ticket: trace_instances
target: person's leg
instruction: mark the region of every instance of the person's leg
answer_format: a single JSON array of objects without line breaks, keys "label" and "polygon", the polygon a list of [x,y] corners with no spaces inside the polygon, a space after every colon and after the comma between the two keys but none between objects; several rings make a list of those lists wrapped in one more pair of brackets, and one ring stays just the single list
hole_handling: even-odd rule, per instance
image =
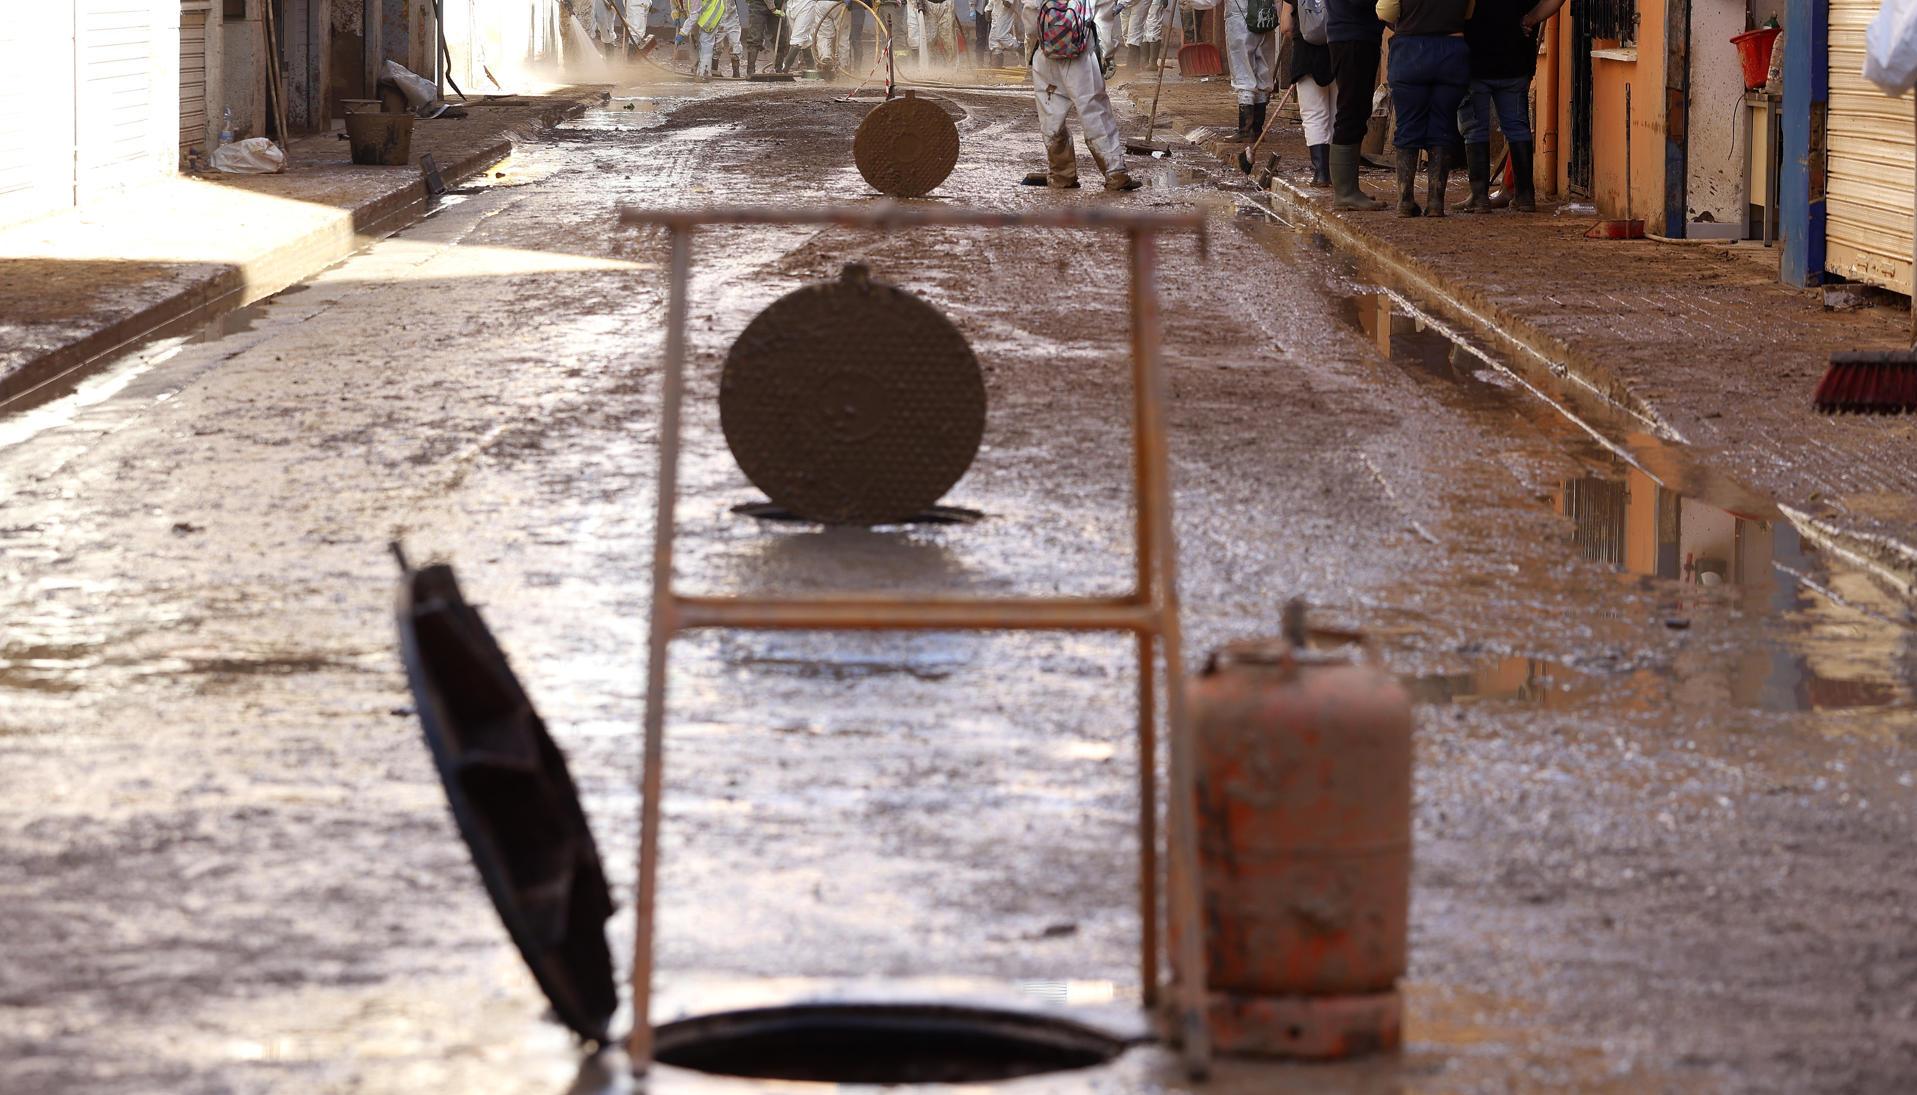
[{"label": "person's leg", "polygon": [[1372,92],[1376,84],[1381,45],[1376,41],[1334,42],[1328,46],[1332,61],[1335,88],[1329,167],[1335,194],[1334,207],[1342,210],[1373,211],[1383,209],[1386,204],[1364,195],[1358,180],[1359,151],[1369,125]]},{"label": "person's leg", "polygon": [[1331,139],[1334,91],[1332,86],[1319,84],[1309,76],[1305,76],[1294,86],[1313,167],[1312,186],[1327,187],[1331,185],[1329,170],[1329,147]]},{"label": "person's leg", "polygon": [[992,31],[992,18],[990,9],[983,0],[974,0],[978,5],[973,16],[973,45],[974,63],[976,67],[985,67]]},{"label": "person's leg", "polygon": [[1464,155],[1471,195],[1462,211],[1468,213],[1490,212],[1493,208],[1489,196],[1490,174],[1490,113],[1492,92],[1488,82],[1474,79],[1470,84],[1459,111],[1464,143]]},{"label": "person's leg", "polygon": [[1534,212],[1536,208],[1534,166],[1534,135],[1530,125],[1528,96],[1530,80],[1527,76],[1496,82],[1493,92],[1501,128],[1509,148],[1513,178],[1512,209],[1522,212]]},{"label": "person's leg", "polygon": [[1126,169],[1123,143],[1098,59],[1089,52],[1069,62],[1060,62],[1060,78],[1078,115],[1085,143],[1094,161],[1105,176],[1107,190],[1135,189],[1139,184],[1130,177]]},{"label": "person's leg", "polygon": [[1416,202],[1416,186],[1420,151],[1426,148],[1426,138],[1430,128],[1429,114],[1432,108],[1429,84],[1425,82],[1424,63],[1428,39],[1422,36],[1400,36],[1393,39],[1388,65],[1388,77],[1395,119],[1393,142],[1396,153],[1396,174],[1398,193],[1397,212],[1400,217],[1418,217],[1425,211]]},{"label": "person's leg", "polygon": [[1237,141],[1247,143],[1257,138],[1253,128],[1253,106],[1257,101],[1257,76],[1254,70],[1253,39],[1246,26],[1248,0],[1224,0],[1225,51],[1232,85],[1237,101]]},{"label": "person's leg", "polygon": [[1040,52],[1032,57],[1030,68],[1038,115],[1040,133],[1047,153],[1047,172],[1028,174],[1024,180],[1029,186],[1038,181],[1055,188],[1071,188],[1079,186],[1075,153],[1067,124],[1073,97],[1063,84],[1060,70],[1065,63],[1053,60]]},{"label": "person's leg", "polygon": [[867,19],[866,9],[855,4],[846,4],[846,16],[849,21],[848,35],[849,39],[848,57],[854,70],[860,69],[864,55],[863,48]]},{"label": "person's leg", "polygon": [[1253,36],[1250,54],[1256,86],[1254,104],[1254,126],[1257,131],[1253,138],[1263,134],[1267,123],[1268,105],[1276,85],[1279,44],[1277,33],[1273,31]]},{"label": "person's leg", "polygon": [[1450,171],[1464,159],[1463,143],[1458,132],[1459,107],[1467,93],[1470,81],[1468,46],[1461,37],[1438,36],[1431,39],[1426,49],[1424,68],[1428,82],[1429,108],[1426,116],[1427,130],[1425,140],[1429,158],[1425,215],[1439,217],[1446,215],[1446,191]]}]

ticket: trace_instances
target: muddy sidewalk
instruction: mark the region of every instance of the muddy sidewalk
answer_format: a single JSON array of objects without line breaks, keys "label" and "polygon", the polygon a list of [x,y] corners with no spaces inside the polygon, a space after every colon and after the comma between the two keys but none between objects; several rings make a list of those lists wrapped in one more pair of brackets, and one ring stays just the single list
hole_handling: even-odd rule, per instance
[{"label": "muddy sidewalk", "polygon": [[[331,132],[293,141],[287,171],[273,175],[180,177],[157,181],[109,199],[0,230],[0,409],[40,398],[90,365],[173,326],[198,324],[216,314],[257,301],[349,255],[373,237],[399,228],[424,211],[429,196],[418,166],[372,167],[351,165],[348,143]],[[414,127],[412,158],[432,154],[448,185],[456,185],[509,154],[514,140],[545,130],[599,98],[598,90],[581,88],[544,96],[496,96],[467,103],[468,117],[421,121]]]},{"label": "muddy sidewalk", "polygon": [[[1822,415],[1812,411],[1811,394],[1831,351],[1908,346],[1909,312],[1892,306],[1829,311],[1821,290],[1796,290],[1777,282],[1776,251],[1762,246],[1585,240],[1596,214],[1574,212],[1561,202],[1541,202],[1538,213],[1401,219],[1390,213],[1334,213],[1327,192],[1308,188],[1309,162],[1299,127],[1281,119],[1260,152],[1278,151],[1282,166],[1269,198],[1280,214],[1367,258],[1387,278],[1454,320],[1468,324],[1538,370],[1584,381],[1638,420],[1645,433],[1687,443],[1727,471],[1773,495],[1806,532],[1868,557],[1908,591],[1917,581],[1917,418]],[[1160,123],[1177,136],[1216,126],[1198,137],[1208,154],[1224,157],[1237,149],[1212,140],[1236,123],[1229,83],[1166,80]],[[1141,115],[1151,104],[1152,85],[1141,76],[1126,76],[1120,89]],[[1365,187],[1379,198],[1390,185],[1387,173],[1365,173]],[[1469,195],[1462,172],[1456,172],[1450,193],[1454,209]]]}]

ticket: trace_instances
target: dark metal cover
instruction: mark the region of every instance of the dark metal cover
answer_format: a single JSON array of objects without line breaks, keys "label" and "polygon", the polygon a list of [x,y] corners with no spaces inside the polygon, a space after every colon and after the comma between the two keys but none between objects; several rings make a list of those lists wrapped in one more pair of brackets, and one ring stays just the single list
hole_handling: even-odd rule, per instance
[{"label": "dark metal cover", "polygon": [[839,281],[812,284],[780,298],[753,319],[731,348],[720,382],[721,424],[730,449],[747,477],[778,506],[807,519],[832,524],[883,524],[911,520],[932,507],[963,476],[977,452],[985,427],[985,389],[978,362],[962,334],[934,307],[903,289],[870,280],[864,266],[848,265]]},{"label": "dark metal cover", "polygon": [[445,787],[454,818],[502,920],[562,1022],[586,1040],[604,1043],[618,1000],[604,926],[614,907],[593,839],[563,758],[479,614],[464,601],[450,566],[434,565],[404,572],[397,612],[402,656],[424,734]]},{"label": "dark metal cover", "polygon": [[944,108],[907,90],[903,96],[887,100],[868,112],[856,132],[853,149],[855,162],[865,181],[880,192],[898,197],[920,197],[943,183],[957,164],[959,139],[956,125]]}]

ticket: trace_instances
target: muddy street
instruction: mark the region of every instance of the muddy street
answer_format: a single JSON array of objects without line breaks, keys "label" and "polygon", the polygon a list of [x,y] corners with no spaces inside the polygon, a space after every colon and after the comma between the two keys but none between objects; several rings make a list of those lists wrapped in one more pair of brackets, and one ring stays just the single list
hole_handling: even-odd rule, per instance
[{"label": "muddy street", "polygon": [[[144,346],[62,396],[0,421],[0,719],[0,1090],[12,1095],[96,1092],[555,1092],[624,1089],[617,1063],[583,1062],[505,937],[448,815],[395,650],[391,541],[457,567],[569,758],[621,906],[609,929],[622,978],[630,953],[666,237],[617,225],[618,207],[868,201],[848,149],[871,98],[808,82],[764,90],[724,83],[632,86],[514,154],[417,224],[204,332]],[[1017,209],[1076,203],[1210,212],[1206,239],[1165,238],[1162,280],[1187,661],[1232,638],[1273,633],[1287,597],[1308,597],[1320,622],[1369,631],[1418,699],[1412,936],[1403,1057],[1340,1067],[1222,1064],[1214,1092],[1897,1091],[1917,1086],[1916,640],[1911,606],[1795,531],[1769,500],[1614,413],[1454,338],[1398,287],[1282,218],[1197,154],[1136,165],[1146,187],[1127,196],[1011,185],[1044,158],[1027,88],[932,89],[963,135],[958,169],[927,201]],[[699,633],[674,646],[659,924],[660,1018],[819,984],[1136,1003],[1132,643],[1116,636]],[[1132,576],[1125,252],[1116,238],[1066,231],[719,228],[696,236],[678,581],[696,592],[868,590],[1077,596],[1123,590]],[[988,420],[978,461],[945,500],[978,520],[857,530],[760,519],[718,427],[717,371],[734,336],[767,303],[854,260],[940,307],[972,343],[987,376]],[[1098,1072],[1008,1091],[1190,1091],[1167,1053],[1147,1046]],[[677,1073],[654,1090],[748,1090]]]}]

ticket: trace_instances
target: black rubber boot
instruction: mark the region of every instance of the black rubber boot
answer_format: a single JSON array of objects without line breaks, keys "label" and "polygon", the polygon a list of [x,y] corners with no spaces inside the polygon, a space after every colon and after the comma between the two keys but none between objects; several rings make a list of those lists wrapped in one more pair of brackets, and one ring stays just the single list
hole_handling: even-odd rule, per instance
[{"label": "black rubber boot", "polygon": [[757,49],[748,49],[746,56],[746,71],[748,76],[756,75],[757,71],[757,64],[759,52]]},{"label": "black rubber boot", "polygon": [[1465,157],[1471,192],[1471,197],[1461,211],[1467,213],[1487,213],[1493,210],[1489,194],[1491,165],[1490,160],[1490,146],[1488,142],[1473,142],[1465,146]]},{"label": "black rubber boot", "polygon": [[1515,211],[1528,213],[1536,211],[1534,164],[1534,141],[1522,141],[1509,144],[1514,181],[1512,207]]},{"label": "black rubber boot", "polygon": [[1439,147],[1428,150],[1427,189],[1425,208],[1425,217],[1446,217],[1446,189],[1453,162],[1460,158],[1456,149]]},{"label": "black rubber boot", "polygon": [[1359,144],[1334,144],[1329,146],[1329,171],[1335,195],[1334,209],[1350,211],[1379,211],[1386,207],[1385,203],[1371,198],[1362,191],[1358,179]]},{"label": "black rubber boot", "polygon": [[1398,193],[1396,212],[1399,217],[1412,218],[1421,216],[1423,212],[1416,200],[1416,185],[1419,161],[1419,150],[1401,147],[1396,150],[1396,169]]},{"label": "black rubber boot", "polygon": [[1265,131],[1269,106],[1268,102],[1260,102],[1253,105],[1252,124],[1252,133],[1250,140],[1254,142],[1258,141]]},{"label": "black rubber boot", "polygon": [[739,78],[741,73],[739,58],[735,55],[730,59],[731,69],[731,74],[734,79]]},{"label": "black rubber boot", "polygon": [[1309,146],[1313,173],[1310,185],[1315,188],[1327,188],[1331,186],[1330,162],[1330,147],[1327,143]]},{"label": "black rubber boot", "polygon": [[1252,128],[1253,106],[1241,104],[1238,107],[1238,119],[1236,140],[1241,143],[1248,143],[1256,138],[1256,132]]}]

